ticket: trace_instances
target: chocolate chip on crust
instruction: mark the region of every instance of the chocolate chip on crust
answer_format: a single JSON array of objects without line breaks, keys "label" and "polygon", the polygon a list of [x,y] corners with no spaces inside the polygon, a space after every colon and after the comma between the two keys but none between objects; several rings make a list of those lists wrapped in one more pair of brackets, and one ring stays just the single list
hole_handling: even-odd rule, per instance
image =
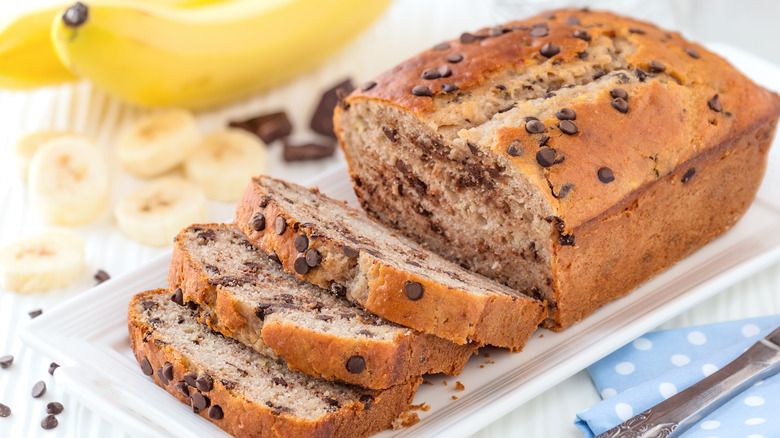
[{"label": "chocolate chip on crust", "polygon": [[665,72],[666,68],[663,64],[655,60],[651,60],[649,64],[649,68],[651,72],[658,73]]},{"label": "chocolate chip on crust", "polygon": [[590,41],[592,37],[591,38],[591,34],[587,31],[583,29],[578,29],[573,33],[573,37],[586,41]]},{"label": "chocolate chip on crust", "polygon": [[186,398],[190,397],[189,396],[189,389],[188,384],[184,381],[180,381],[175,384],[174,387],[178,390],[180,394]]},{"label": "chocolate chip on crust", "polygon": [[427,86],[423,85],[418,85],[414,87],[413,87],[411,91],[412,95],[419,96],[432,97],[433,95],[431,91]]},{"label": "chocolate chip on crust", "polygon": [[250,224],[252,229],[256,231],[262,231],[265,229],[266,223],[264,215],[261,213],[257,213],[252,219]]},{"label": "chocolate chip on crust", "polygon": [[694,48],[689,48],[685,50],[686,54],[695,59],[698,59],[700,55],[699,54],[698,50]]},{"label": "chocolate chip on crust", "polygon": [[555,163],[556,157],[556,153],[554,149],[546,147],[539,149],[536,155],[536,160],[539,165],[546,168],[551,166]]},{"label": "chocolate chip on crust", "polygon": [[695,174],[696,172],[695,168],[689,168],[684,174],[681,180],[682,183],[688,183]]},{"label": "chocolate chip on crust", "polygon": [[196,373],[192,372],[189,372],[185,374],[184,373],[183,378],[184,382],[191,387],[195,388],[197,385],[196,381],[198,377]]},{"label": "chocolate chip on crust", "polygon": [[708,101],[708,105],[710,109],[716,112],[721,112],[722,110],[722,106],[718,94],[716,94]]},{"label": "chocolate chip on crust", "polygon": [[422,298],[424,293],[422,285],[418,282],[411,282],[407,281],[404,290],[406,297],[412,301],[416,301]]},{"label": "chocolate chip on crust", "polygon": [[433,68],[428,68],[422,72],[420,77],[423,79],[430,80],[437,79],[441,77],[441,76],[438,70]]},{"label": "chocolate chip on crust", "polygon": [[469,44],[475,42],[478,38],[474,35],[470,33],[466,32],[460,36],[460,42],[464,44]]},{"label": "chocolate chip on crust", "polygon": [[576,115],[575,111],[569,108],[562,108],[555,113],[556,117],[560,120],[574,120],[576,119]]},{"label": "chocolate chip on crust", "polygon": [[308,237],[304,234],[302,234],[297,236],[294,240],[294,246],[297,251],[302,252],[306,251],[309,245]]},{"label": "chocolate chip on crust", "polygon": [[606,184],[611,182],[615,179],[613,171],[608,167],[601,167],[598,171],[597,173],[598,177],[601,182]]},{"label": "chocolate chip on crust", "polygon": [[569,183],[566,183],[562,185],[557,194],[553,193],[554,196],[559,199],[562,199],[566,197],[571,189],[573,188],[573,184]]},{"label": "chocolate chip on crust", "polygon": [[171,381],[172,381],[174,377],[174,373],[173,366],[171,363],[167,362],[163,365],[162,369],[162,373],[166,380]]},{"label": "chocolate chip on crust", "polygon": [[361,355],[356,355],[349,358],[346,363],[346,367],[349,372],[354,374],[358,374],[364,371],[366,367],[365,359]]},{"label": "chocolate chip on crust", "polygon": [[519,140],[514,140],[509,146],[507,149],[507,154],[513,157],[517,157],[521,155],[523,151],[522,146]]},{"label": "chocolate chip on crust", "polygon": [[628,103],[623,99],[618,97],[613,100],[611,104],[613,108],[624,114],[628,112],[629,108]]},{"label": "chocolate chip on crust", "polygon": [[446,57],[446,61],[450,63],[457,63],[461,62],[464,58],[462,54],[451,53],[453,54],[448,54]]},{"label": "chocolate chip on crust", "polygon": [[277,216],[275,220],[275,230],[276,234],[281,235],[286,231],[287,225],[285,218],[281,216]]},{"label": "chocolate chip on crust", "polygon": [[559,53],[560,53],[560,48],[555,44],[551,42],[548,42],[540,49],[540,53],[544,56],[548,58],[549,58]]},{"label": "chocolate chip on crust", "polygon": [[304,275],[308,274],[311,268],[308,264],[304,255],[299,257],[294,260],[294,271],[300,275]]},{"label": "chocolate chip on crust", "polygon": [[571,135],[577,134],[578,130],[577,126],[572,122],[569,120],[562,120],[558,125],[559,128],[564,134]]},{"label": "chocolate chip on crust", "polygon": [[361,86],[361,91],[364,92],[368,91],[374,88],[377,84],[377,82],[373,81],[368,81]]},{"label": "chocolate chip on crust", "polygon": [[272,251],[268,256],[269,259],[277,263],[281,264],[281,260],[280,259],[275,251]]},{"label": "chocolate chip on crust", "polygon": [[528,133],[533,134],[537,134],[545,132],[546,129],[543,123],[537,119],[533,119],[526,122],[525,128]]},{"label": "chocolate chip on crust", "polygon": [[191,397],[191,400],[194,412],[198,413],[197,412],[204,409],[208,408],[210,405],[210,399],[199,392],[195,392]]},{"label": "chocolate chip on crust", "polygon": [[216,405],[212,406],[208,409],[208,417],[211,419],[217,420],[222,419],[224,415],[222,410],[220,406]]},{"label": "chocolate chip on crust", "polygon": [[154,371],[152,366],[149,361],[148,358],[144,358],[141,362],[141,369],[144,375],[148,376],[152,376]]},{"label": "chocolate chip on crust", "polygon": [[459,90],[459,87],[456,86],[452,84],[451,84],[446,83],[442,85],[442,91],[445,93],[450,93]]},{"label": "chocolate chip on crust", "polygon": [[627,91],[622,88],[614,88],[610,90],[610,94],[612,98],[620,98],[626,101],[627,101],[629,97]]},{"label": "chocolate chip on crust", "polygon": [[433,45],[433,50],[440,51],[446,50],[450,48],[451,47],[449,43],[443,42],[445,43],[440,43],[434,46]]},{"label": "chocolate chip on crust", "polygon": [[345,256],[349,258],[357,258],[359,254],[359,250],[357,250],[349,246],[343,246],[342,250]]},{"label": "chocolate chip on crust", "polygon": [[543,37],[547,36],[549,32],[548,26],[544,23],[537,23],[530,29],[529,36],[536,38]]},{"label": "chocolate chip on crust", "polygon": [[452,70],[449,66],[445,65],[441,65],[437,70],[439,77],[444,78],[448,77],[452,75]]},{"label": "chocolate chip on crust", "polygon": [[202,392],[210,392],[213,388],[213,380],[211,376],[205,373],[201,373],[196,380],[196,388]]},{"label": "chocolate chip on crust", "polygon": [[322,257],[319,251],[315,248],[310,248],[312,249],[307,250],[305,254],[305,260],[309,267],[315,267],[319,265],[322,261]]},{"label": "chocolate chip on crust", "polygon": [[581,25],[581,23],[578,17],[571,15],[573,16],[568,16],[565,20],[565,24],[571,26],[577,26]]}]

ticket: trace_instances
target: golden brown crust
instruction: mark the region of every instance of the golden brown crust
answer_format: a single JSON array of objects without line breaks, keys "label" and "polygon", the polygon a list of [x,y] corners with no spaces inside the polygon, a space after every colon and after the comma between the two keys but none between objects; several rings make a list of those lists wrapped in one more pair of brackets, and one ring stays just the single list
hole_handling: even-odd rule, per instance
[{"label": "golden brown crust", "polygon": [[[245,397],[239,391],[229,389],[218,379],[214,379],[213,389],[207,393],[212,405],[220,406],[225,416],[218,420],[209,418],[207,410],[201,410],[197,413],[235,437],[283,437],[316,436],[363,437],[389,428],[393,420],[409,406],[422,379],[418,378],[384,390],[371,392],[373,399],[370,408],[359,402],[341,408],[336,412],[328,414],[317,421],[303,419],[283,412],[274,414],[272,408]],[[192,359],[162,342],[156,342],[153,327],[134,311],[147,294],[171,293],[167,291],[156,290],[136,295],[129,304],[128,325],[132,350],[139,364],[146,358],[156,372],[167,363],[173,364],[173,379],[166,386],[155,372],[151,375],[155,383],[185,404],[190,404],[190,400],[174,387],[174,383],[183,381],[185,373],[192,372],[196,373],[203,372]]]}]

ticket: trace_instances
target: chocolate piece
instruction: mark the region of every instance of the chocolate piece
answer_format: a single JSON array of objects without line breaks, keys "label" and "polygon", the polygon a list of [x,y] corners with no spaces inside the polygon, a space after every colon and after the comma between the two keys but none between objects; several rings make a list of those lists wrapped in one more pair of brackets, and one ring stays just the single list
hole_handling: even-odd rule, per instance
[{"label": "chocolate piece", "polygon": [[309,242],[307,236],[303,234],[296,236],[293,243],[294,243],[294,247],[297,251],[302,252],[306,251],[309,245]]},{"label": "chocolate piece", "polygon": [[189,372],[185,374],[184,373],[183,378],[184,382],[191,387],[195,388],[197,385],[196,381],[198,377],[196,373],[192,372]]},{"label": "chocolate piece", "polygon": [[423,297],[424,291],[422,285],[418,282],[413,282],[407,281],[405,285],[404,291],[407,298],[413,301],[417,301]]},{"label": "chocolate piece", "polygon": [[36,317],[41,315],[43,313],[42,309],[36,309],[28,312],[28,316],[32,319],[36,318]]},{"label": "chocolate piece", "polygon": [[539,149],[536,155],[536,160],[539,165],[546,168],[551,166],[555,164],[556,158],[556,153],[554,149],[546,147]]},{"label": "chocolate piece", "polygon": [[560,52],[560,48],[555,44],[551,42],[548,42],[540,49],[540,53],[544,56],[548,58],[552,57]]},{"label": "chocolate piece", "polygon": [[252,229],[256,231],[262,231],[265,229],[266,223],[264,215],[261,213],[257,213],[252,219],[250,224]]},{"label": "chocolate piece", "polygon": [[196,388],[202,392],[210,392],[213,388],[213,380],[211,376],[203,372],[196,380]]},{"label": "chocolate piece", "polygon": [[177,304],[183,307],[184,303],[183,293],[181,288],[176,288],[175,292],[174,293],[171,298],[172,301]]},{"label": "chocolate piece", "polygon": [[280,259],[275,251],[272,251],[268,256],[269,259],[277,263],[281,264],[281,260]]},{"label": "chocolate piece", "polygon": [[451,84],[446,83],[442,85],[442,91],[445,93],[450,93],[459,90],[459,87],[456,86]]},{"label": "chocolate piece", "polygon": [[611,103],[612,107],[622,113],[627,113],[629,109],[629,107],[627,103],[624,99],[620,98],[616,98]]},{"label": "chocolate piece", "polygon": [[507,153],[511,156],[516,157],[521,156],[523,151],[522,146],[519,140],[514,140],[509,146],[507,149]]},{"label": "chocolate piece", "polygon": [[722,111],[722,107],[721,103],[719,99],[719,96],[720,95],[716,94],[708,101],[708,105],[710,109],[716,112],[720,112]]},{"label": "chocolate piece", "polygon": [[153,374],[153,368],[148,359],[149,358],[144,358],[141,362],[141,369],[144,375],[148,376],[152,376]]},{"label": "chocolate piece", "polygon": [[54,415],[50,414],[43,418],[43,419],[40,424],[42,428],[46,430],[50,430],[56,428],[58,425],[58,421]]},{"label": "chocolate piece", "polygon": [[359,250],[357,250],[349,246],[345,246],[341,248],[345,256],[349,258],[357,258],[359,254]]},{"label": "chocolate piece", "polygon": [[174,387],[178,390],[180,394],[186,398],[190,397],[189,396],[189,388],[188,384],[184,381],[180,381],[175,384]]},{"label": "chocolate piece", "polygon": [[354,374],[358,374],[364,371],[366,367],[365,359],[361,356],[357,355],[349,358],[346,363],[346,367],[349,372]]},{"label": "chocolate piece", "polygon": [[598,171],[597,173],[598,177],[601,182],[606,184],[611,182],[615,179],[613,171],[608,167],[601,167]]},{"label": "chocolate piece", "polygon": [[695,168],[691,168],[686,171],[681,180],[682,183],[688,183],[693,176],[694,176],[696,172]]},{"label": "chocolate piece", "polygon": [[557,240],[559,244],[563,246],[574,246],[575,244],[575,239],[573,235],[567,234],[560,234]]},{"label": "chocolate piece", "polygon": [[556,117],[560,120],[574,120],[576,119],[576,115],[575,111],[569,108],[562,108],[556,112]]},{"label": "chocolate piece", "polygon": [[315,110],[310,122],[310,127],[312,131],[325,136],[336,138],[334,131],[333,120],[333,116],[335,108],[339,103],[342,98],[354,90],[353,86],[350,79],[345,80],[329,89],[325,92]]},{"label": "chocolate piece", "polygon": [[313,248],[306,251],[305,255],[305,259],[308,266],[313,268],[317,266],[321,263],[322,259],[320,252],[317,249]]},{"label": "chocolate piece", "polygon": [[610,94],[612,98],[620,98],[626,101],[627,101],[629,97],[627,92],[624,89],[620,88],[612,88],[614,89],[610,90]]},{"label": "chocolate piece", "polygon": [[577,127],[574,123],[569,120],[562,120],[558,125],[559,129],[565,134],[569,135],[573,135],[577,133],[578,132],[578,128]]},{"label": "chocolate piece", "polygon": [[196,392],[191,395],[191,402],[193,407],[199,411],[208,408],[210,405],[210,401],[209,397],[205,396],[199,392]]},{"label": "chocolate piece", "polygon": [[168,381],[172,381],[174,377],[174,373],[173,366],[171,363],[167,362],[163,365],[162,369],[162,373]]},{"label": "chocolate piece", "polygon": [[304,275],[308,274],[311,268],[307,262],[305,256],[301,256],[296,258],[294,262],[294,271],[300,275]]},{"label": "chocolate piece", "polygon": [[7,417],[11,415],[11,409],[7,405],[0,403],[0,418]]},{"label": "chocolate piece", "polygon": [[288,136],[292,133],[292,125],[285,112],[278,112],[265,114],[242,121],[230,121],[228,125],[235,128],[243,129],[257,136],[267,144],[282,138]]},{"label": "chocolate piece", "polygon": [[700,55],[699,54],[698,50],[694,48],[689,48],[685,50],[686,54],[695,59],[698,59]]},{"label": "chocolate piece", "polygon": [[[578,29],[573,33],[573,37],[586,41],[590,41],[592,37],[591,38],[591,34],[587,31],[583,29]],[[587,53],[585,52],[580,52],[583,53]]]},{"label": "chocolate piece", "polygon": [[644,30],[636,28],[629,28],[629,32],[633,34],[646,34],[646,32]]},{"label": "chocolate piece", "polygon": [[7,368],[11,366],[13,362],[14,358],[14,356],[10,355],[5,355],[1,357],[0,358],[0,368]]},{"label": "chocolate piece", "polygon": [[420,77],[423,79],[430,80],[437,79],[441,76],[437,69],[432,68],[428,68],[430,69],[427,69],[422,72]]},{"label": "chocolate piece", "polygon": [[557,195],[554,194],[556,198],[561,199],[565,198],[573,187],[573,185],[569,183],[567,183],[562,185]]},{"label": "chocolate piece", "polygon": [[33,398],[38,398],[45,394],[46,390],[46,386],[44,381],[38,381],[33,387],[31,393],[31,394]]},{"label": "chocolate piece", "polygon": [[446,61],[450,63],[457,63],[461,62],[464,58],[462,54],[451,53],[453,54],[448,54],[446,57]]},{"label": "chocolate piece", "polygon": [[460,35],[460,42],[464,44],[474,43],[477,39],[477,37],[470,33],[466,32]]},{"label": "chocolate piece", "polygon": [[105,271],[101,269],[95,273],[94,278],[97,282],[97,284],[100,284],[110,279],[110,275]]},{"label": "chocolate piece", "polygon": [[319,139],[317,140],[302,144],[293,144],[287,141],[283,141],[283,158],[285,162],[306,161],[332,157],[336,150],[336,142],[330,139]]},{"label": "chocolate piece", "polygon": [[423,85],[418,85],[414,87],[413,87],[411,91],[412,94],[416,96],[427,97],[432,97],[433,95],[431,91],[427,86]]},{"label": "chocolate piece", "polygon": [[265,208],[269,204],[272,199],[270,196],[265,195],[263,196],[262,196],[258,205],[261,208]]},{"label": "chocolate piece", "polygon": [[548,27],[546,24],[542,23],[540,24],[534,24],[529,33],[529,36],[537,38],[540,37],[544,37],[548,35],[549,31]]},{"label": "chocolate piece", "polygon": [[286,231],[287,225],[285,218],[281,216],[277,216],[275,220],[275,231],[277,235],[281,235]]},{"label": "chocolate piece", "polygon": [[220,406],[216,405],[212,406],[208,409],[208,416],[210,419],[217,420],[222,419],[224,414]]},{"label": "chocolate piece", "polygon": [[550,138],[550,136],[548,135],[543,135],[538,139],[537,143],[539,147],[545,146],[549,140]]},{"label": "chocolate piece", "polygon": [[396,143],[397,141],[397,132],[395,129],[391,129],[383,126],[382,130],[385,135],[392,143]]},{"label": "chocolate piece", "polygon": [[331,321],[333,318],[332,316],[320,314],[315,317],[319,320],[321,320],[327,322]]},{"label": "chocolate piece", "polygon": [[346,288],[344,285],[337,283],[333,283],[331,286],[331,291],[336,295],[342,297],[346,296]]},{"label": "chocolate piece", "polygon": [[665,72],[666,68],[663,64],[655,60],[651,60],[649,64],[650,71],[656,73]]},{"label": "chocolate piece", "polygon": [[361,91],[364,92],[368,91],[374,88],[377,84],[375,81],[368,81],[361,86]]},{"label": "chocolate piece", "polygon": [[546,131],[546,129],[543,123],[537,119],[533,119],[526,122],[525,128],[528,133],[533,134],[537,134],[542,133]]},{"label": "chocolate piece", "polygon": [[570,16],[565,19],[565,24],[568,25],[573,26],[577,26],[581,25],[581,23],[578,17],[574,16]]},{"label": "chocolate piece", "polygon": [[51,402],[47,404],[46,410],[47,414],[56,415],[60,414],[64,409],[64,407],[61,403],[57,402]]},{"label": "chocolate piece", "polygon": [[451,47],[449,43],[445,42],[437,44],[433,48],[433,50],[440,51],[446,50],[450,48]]},{"label": "chocolate piece", "polygon": [[450,67],[446,65],[441,65],[437,70],[439,77],[444,78],[448,77],[452,75],[452,71]]},{"label": "chocolate piece", "polygon": [[[48,369],[48,373],[51,375],[53,375],[55,370],[60,367],[59,366],[57,363],[52,362],[49,367]],[[151,365],[150,368],[151,370]],[[151,375],[150,373],[149,375]],[[147,361],[148,363],[148,360]]]}]

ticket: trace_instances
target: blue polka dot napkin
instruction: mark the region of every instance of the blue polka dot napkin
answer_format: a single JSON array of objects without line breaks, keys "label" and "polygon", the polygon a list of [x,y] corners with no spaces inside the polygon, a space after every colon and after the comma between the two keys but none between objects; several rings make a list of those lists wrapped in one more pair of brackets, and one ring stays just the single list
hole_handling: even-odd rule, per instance
[{"label": "blue polka dot napkin", "polygon": [[[577,415],[575,423],[587,438],[591,438],[612,428],[693,384],[716,371],[736,358],[748,348],[780,325],[780,315],[648,333],[589,367],[588,372],[604,400]],[[755,438],[780,437],[780,374],[756,384],[727,403],[680,436],[686,438],[730,438],[734,437]]]}]

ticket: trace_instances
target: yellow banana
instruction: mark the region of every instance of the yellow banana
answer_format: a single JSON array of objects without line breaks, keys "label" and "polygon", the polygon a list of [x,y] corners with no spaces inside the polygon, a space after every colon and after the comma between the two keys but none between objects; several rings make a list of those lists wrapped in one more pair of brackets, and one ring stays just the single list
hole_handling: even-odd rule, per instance
[{"label": "yellow banana", "polygon": [[91,4],[78,9],[76,5],[60,13],[52,25],[52,39],[59,57],[74,73],[88,78],[108,92],[134,103],[156,106],[172,105],[196,109],[218,105],[269,87],[293,76],[323,60],[366,26],[384,10],[390,0],[268,0],[262,1],[234,0],[228,2],[191,8],[182,8],[126,4]]}]

